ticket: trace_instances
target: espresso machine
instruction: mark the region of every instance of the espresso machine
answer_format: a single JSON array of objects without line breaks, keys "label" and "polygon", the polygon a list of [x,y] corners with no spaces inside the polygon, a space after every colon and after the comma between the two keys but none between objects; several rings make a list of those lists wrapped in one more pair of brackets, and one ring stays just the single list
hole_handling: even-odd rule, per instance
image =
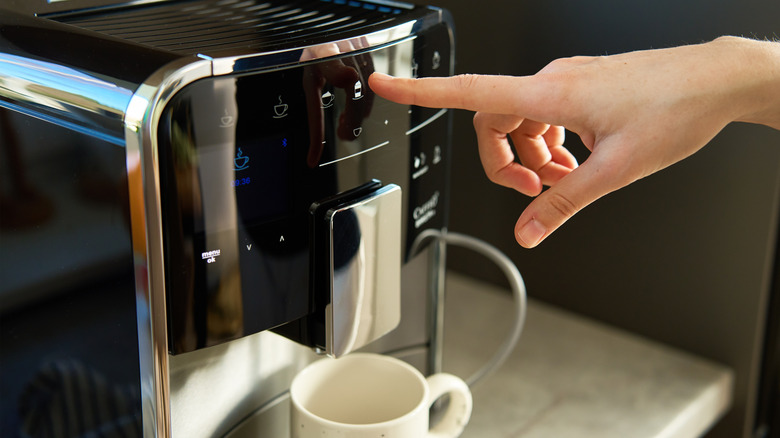
[{"label": "espresso machine", "polygon": [[295,373],[321,356],[339,357],[358,350],[394,355],[431,374],[440,368],[444,246],[422,234],[447,229],[451,121],[448,111],[395,104],[372,94],[367,77],[375,71],[402,77],[447,76],[453,73],[453,28],[445,10],[389,0],[153,0],[149,1],[75,0],[56,2],[11,0],[0,13],[0,143],[2,175],[0,221],[0,316],[2,320],[2,436],[73,436],[108,435],[156,437],[283,437],[289,435],[287,390]]}]

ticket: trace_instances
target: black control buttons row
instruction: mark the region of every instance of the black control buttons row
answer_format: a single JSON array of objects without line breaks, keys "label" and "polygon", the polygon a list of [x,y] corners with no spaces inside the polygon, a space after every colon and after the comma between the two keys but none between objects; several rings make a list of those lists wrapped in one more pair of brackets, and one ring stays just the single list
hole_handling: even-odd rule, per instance
[{"label": "black control buttons row", "polygon": [[[323,109],[327,109],[333,107],[335,103],[336,97],[332,90],[324,89],[324,90],[320,97],[320,107]],[[349,98],[354,101],[361,100],[364,96],[364,86],[362,80],[359,80],[354,83],[353,87],[349,91]]]}]

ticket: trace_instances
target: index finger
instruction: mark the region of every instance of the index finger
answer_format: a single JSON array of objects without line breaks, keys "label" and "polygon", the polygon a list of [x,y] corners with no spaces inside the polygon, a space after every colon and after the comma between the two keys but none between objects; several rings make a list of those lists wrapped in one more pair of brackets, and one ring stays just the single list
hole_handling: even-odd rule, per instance
[{"label": "index finger", "polygon": [[532,77],[521,77],[478,75],[460,75],[449,77],[432,77],[416,79],[404,78],[397,78],[380,73],[373,73],[369,79],[369,85],[376,94],[386,99],[403,104],[437,108],[453,108],[498,114],[513,114],[532,118],[536,116],[533,102],[537,100],[538,92],[531,86]]}]

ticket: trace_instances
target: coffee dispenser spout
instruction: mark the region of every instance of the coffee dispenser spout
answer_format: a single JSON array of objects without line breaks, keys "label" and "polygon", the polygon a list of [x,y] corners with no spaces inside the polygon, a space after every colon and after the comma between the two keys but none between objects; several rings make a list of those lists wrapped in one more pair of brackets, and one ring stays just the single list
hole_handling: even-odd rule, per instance
[{"label": "coffee dispenser spout", "polygon": [[313,204],[310,209],[311,229],[310,313],[297,320],[274,329],[275,332],[312,348],[315,353],[337,358],[359,349],[384,336],[397,327],[401,319],[401,273],[403,237],[402,232],[402,189],[396,184],[383,185],[376,179],[367,184]]},{"label": "coffee dispenser spout", "polygon": [[401,268],[402,252],[401,219],[402,193],[399,186],[392,184],[373,189],[356,197],[316,208],[315,239],[321,246],[315,249],[315,266],[322,266],[319,277],[315,275],[315,294],[322,294],[327,300],[324,310],[324,345],[319,346],[329,356],[340,357],[378,339],[395,328],[401,320]]}]

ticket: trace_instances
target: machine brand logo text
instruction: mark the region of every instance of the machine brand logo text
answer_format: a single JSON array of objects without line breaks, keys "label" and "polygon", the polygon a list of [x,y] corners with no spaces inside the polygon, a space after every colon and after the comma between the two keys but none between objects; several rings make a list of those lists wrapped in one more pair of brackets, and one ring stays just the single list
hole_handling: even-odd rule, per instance
[{"label": "machine brand logo text", "polygon": [[413,211],[413,218],[415,222],[415,228],[419,228],[427,222],[436,215],[436,210],[438,203],[440,195],[439,191],[436,191],[431,198],[424,203],[420,206],[416,207]]}]

